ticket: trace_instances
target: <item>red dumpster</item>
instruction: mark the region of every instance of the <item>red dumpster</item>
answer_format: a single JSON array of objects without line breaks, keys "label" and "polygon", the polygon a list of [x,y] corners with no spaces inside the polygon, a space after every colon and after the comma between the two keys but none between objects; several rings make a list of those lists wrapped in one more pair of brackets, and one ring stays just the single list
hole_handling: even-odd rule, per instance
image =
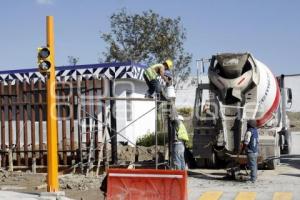
[{"label": "red dumpster", "polygon": [[182,170],[165,170],[143,169],[108,169],[107,198],[109,200],[178,200],[187,200],[187,172]]}]

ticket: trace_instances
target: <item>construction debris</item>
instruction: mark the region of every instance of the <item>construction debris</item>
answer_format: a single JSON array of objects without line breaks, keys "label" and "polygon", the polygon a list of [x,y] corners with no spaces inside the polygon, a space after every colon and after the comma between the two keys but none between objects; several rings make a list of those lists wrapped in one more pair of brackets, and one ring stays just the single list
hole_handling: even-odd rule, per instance
[{"label": "construction debris", "polygon": [[68,190],[70,189],[74,190],[85,191],[91,189],[99,188],[100,186],[101,180],[102,182],[103,177],[87,176],[79,174],[69,174],[59,177],[59,181],[60,187],[62,190]]}]

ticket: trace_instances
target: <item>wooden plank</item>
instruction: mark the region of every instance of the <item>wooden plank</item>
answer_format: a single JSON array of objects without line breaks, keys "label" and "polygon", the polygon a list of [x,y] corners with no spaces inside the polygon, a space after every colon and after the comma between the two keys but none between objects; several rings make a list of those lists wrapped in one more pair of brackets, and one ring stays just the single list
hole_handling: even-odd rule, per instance
[{"label": "wooden plank", "polygon": [[[74,138],[75,130],[74,123],[75,107],[74,102],[75,94],[74,96],[75,91],[73,87],[73,86],[70,89],[70,99],[69,103],[70,103],[69,109],[70,115],[70,147],[72,152],[71,154],[72,160],[75,160],[75,154],[73,152],[75,149],[75,143]],[[70,82],[70,85],[73,85],[72,82]]]},{"label": "wooden plank", "polygon": [[78,149],[79,147],[78,156],[80,165],[80,169],[82,173],[83,171],[83,166],[82,143],[82,122],[81,120],[83,116],[82,104],[81,99],[82,96],[81,91],[81,85],[82,81],[81,80],[82,78],[79,74],[77,77],[77,107],[78,125]]},{"label": "wooden plank", "polygon": [[[105,164],[105,171],[108,166],[109,161],[108,156],[108,149],[106,139],[105,131],[107,122],[106,119],[106,100],[102,99],[101,101],[102,113],[102,138],[101,138],[103,145],[103,151],[102,149],[103,155],[103,160]],[[102,97],[107,94],[106,93],[105,89],[106,90],[105,80],[103,77],[101,80],[101,87],[102,85],[101,93]]]},{"label": "wooden plank", "polygon": [[[16,150],[19,151],[20,151],[20,146],[21,148],[20,141],[20,136],[21,138],[20,131],[20,115],[21,109],[20,111],[20,106],[17,104],[16,107],[16,113],[15,111],[16,117]],[[20,94],[20,84],[19,80],[16,80],[16,94],[17,96],[16,101],[17,103],[20,102],[21,101],[19,96]],[[21,164],[21,155],[18,151],[16,154],[17,164],[17,166],[20,166]]]},{"label": "wooden plank", "polygon": [[[2,152],[3,152],[1,156],[2,156],[2,167],[6,167],[6,152],[5,154],[6,148],[6,141],[5,124],[5,100],[4,96],[2,96],[0,97],[1,107],[1,146]],[[4,94],[4,86],[3,82],[0,82],[0,93],[1,95]]]},{"label": "wooden plank", "polygon": [[43,95],[45,95],[45,90],[42,90],[42,81],[40,78],[38,81],[38,104],[39,122],[39,147],[40,153],[39,151],[40,160],[40,164],[42,165],[46,164],[44,163],[43,152]]},{"label": "wooden plank", "polygon": [[66,107],[65,103],[66,103],[65,97],[66,99],[65,90],[65,77],[62,77],[61,82],[61,91],[62,107],[61,105],[62,111],[62,148],[64,152],[63,155],[63,164],[66,165],[67,165],[67,152],[65,152],[67,149],[67,145],[66,128]]},{"label": "wooden plank", "polygon": [[[118,160],[118,156],[117,151],[118,148],[117,143],[117,136],[118,138],[116,131],[117,126],[116,111],[116,100],[112,99],[110,101],[110,132],[109,130],[111,141],[111,156],[112,162],[113,164],[117,164]],[[115,80],[109,80],[110,96],[110,97],[114,97],[115,95]]]},{"label": "wooden plank", "polygon": [[85,77],[85,112],[86,112],[84,116],[85,116],[86,120],[85,119],[86,125],[86,146],[89,147],[90,147],[91,143],[90,145],[90,116],[89,117],[90,111],[90,102],[89,97],[90,99],[89,90],[89,82],[88,77]]},{"label": "wooden plank", "polygon": [[34,88],[35,90],[34,81],[32,78],[30,81],[30,91],[31,109],[31,113],[30,111],[31,117],[31,148],[32,154],[31,152],[32,158],[33,173],[35,173],[36,156],[35,149],[36,151],[35,144],[36,146],[35,133],[35,103],[35,93]]},{"label": "wooden plank", "polygon": [[94,115],[93,115],[96,120],[95,119],[94,130],[97,130],[92,133],[93,135],[94,133],[94,137],[95,141],[94,139],[95,153],[95,158],[98,158],[99,149],[98,144],[99,141],[98,136],[99,133],[98,128],[98,112],[99,112],[98,110],[99,102],[97,97],[98,95],[97,83],[97,79],[95,77],[93,80],[93,92],[94,106],[93,111],[94,109]]},{"label": "wooden plank", "polygon": [[13,134],[12,117],[12,88],[11,81],[8,81],[8,86],[7,84],[8,90],[8,98],[7,96],[8,100],[8,124],[9,140],[9,149],[12,149],[13,147]]},{"label": "wooden plank", "polygon": [[256,192],[239,192],[235,199],[236,200],[255,200],[256,198]]},{"label": "wooden plank", "polygon": [[199,199],[200,200],[219,200],[221,197],[223,193],[222,191],[207,191],[209,192],[204,192]]},{"label": "wooden plank", "polygon": [[[28,115],[28,111],[27,104],[24,104],[23,107],[23,122],[24,144],[24,158],[25,166],[28,166],[28,132],[27,125]],[[27,97],[28,87],[26,81],[24,81],[23,84],[23,101],[25,102],[27,101]]]},{"label": "wooden plank", "polygon": [[293,196],[292,192],[275,192],[273,196],[273,200],[292,200]]}]

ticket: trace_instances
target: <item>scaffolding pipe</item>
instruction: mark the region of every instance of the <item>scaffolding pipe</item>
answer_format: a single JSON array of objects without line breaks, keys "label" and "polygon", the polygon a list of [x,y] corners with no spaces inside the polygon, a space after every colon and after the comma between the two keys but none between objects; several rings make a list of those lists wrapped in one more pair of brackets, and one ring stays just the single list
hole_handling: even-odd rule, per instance
[{"label": "scaffolding pipe", "polygon": [[[143,117],[149,113],[154,109],[155,109],[155,167],[157,170],[158,166],[158,152],[157,133],[157,110],[160,106],[158,108],[157,103],[157,102],[161,102],[154,99],[155,103],[155,107],[154,107],[143,114],[134,120],[129,124],[117,132],[116,129],[110,128],[110,131],[114,132],[114,134],[110,134],[110,141],[112,142],[116,135],[119,135],[137,148],[138,148],[135,143],[134,143],[120,133],[121,132]],[[103,124],[106,126],[108,125],[106,124],[105,124],[96,118],[91,114],[82,109],[87,115],[96,120],[101,124]],[[139,100],[142,98],[110,98],[108,99],[115,100],[125,100],[130,99]],[[150,153],[141,149],[144,152],[150,154]],[[153,100],[152,98],[151,100]],[[113,153],[113,150],[112,151]]]},{"label": "scaffolding pipe", "polygon": [[[135,146],[137,145],[131,141],[120,133],[121,132],[131,125],[135,122],[142,118],[143,117],[147,114],[151,112],[151,111],[155,109],[155,107],[154,107],[148,111],[140,116],[129,124],[123,128],[119,131],[114,130],[116,131],[116,134],[120,135],[122,137],[130,143]],[[95,118],[89,113],[85,113],[96,120],[101,124],[105,126],[106,126],[108,125]],[[116,137],[114,136],[110,137],[110,140],[112,137]],[[84,112],[86,112],[85,110]],[[146,152],[145,150],[144,152]]]}]

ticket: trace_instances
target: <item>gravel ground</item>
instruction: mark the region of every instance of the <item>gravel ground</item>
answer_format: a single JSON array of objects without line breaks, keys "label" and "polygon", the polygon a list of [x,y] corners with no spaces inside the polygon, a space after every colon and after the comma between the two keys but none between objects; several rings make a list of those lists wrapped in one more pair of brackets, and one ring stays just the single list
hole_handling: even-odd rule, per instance
[{"label": "gravel ground", "polygon": [[[104,176],[97,177],[93,176],[89,176],[74,174],[69,174],[67,175],[63,175],[59,177],[60,189],[65,192],[66,196],[73,199],[84,200],[104,199],[102,193],[99,189],[101,183]],[[0,174],[0,192],[5,190],[6,191],[14,191],[32,193],[46,192],[46,174],[35,174],[19,172],[15,172],[11,173],[2,171]],[[38,190],[37,187],[42,187]]]},{"label": "gravel ground", "polygon": [[291,131],[300,131],[300,112],[287,112],[288,117],[290,121]]}]

